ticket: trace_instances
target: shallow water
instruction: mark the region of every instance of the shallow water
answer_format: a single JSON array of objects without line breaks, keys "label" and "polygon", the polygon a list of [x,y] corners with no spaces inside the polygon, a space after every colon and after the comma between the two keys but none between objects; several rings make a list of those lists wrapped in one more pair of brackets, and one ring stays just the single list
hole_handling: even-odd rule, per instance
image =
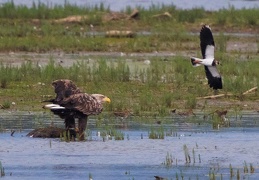
[{"label": "shallow water", "polygon": [[[184,119],[172,118],[172,123],[157,125],[144,124],[137,126],[130,126],[126,129],[117,129],[124,133],[125,140],[106,140],[104,142],[102,137],[97,136],[99,129],[93,128],[93,119],[90,120],[89,127],[91,130],[90,140],[85,142],[63,142],[58,139],[40,139],[25,137],[29,130],[24,130],[15,132],[13,138],[8,131],[0,134],[0,160],[5,170],[6,176],[2,179],[89,179],[89,175],[94,179],[154,179],[155,174],[156,175],[172,179],[182,176],[186,179],[209,179],[209,173],[213,171],[219,180],[221,175],[224,179],[230,179],[230,172],[229,165],[231,164],[235,173],[239,170],[241,179],[258,179],[259,147],[257,141],[259,138],[259,133],[258,116],[243,114],[242,119],[230,118],[232,127],[228,128],[213,129],[210,123],[199,124],[197,123],[187,123]],[[148,136],[151,126],[155,128],[165,127],[165,132],[173,131],[175,133],[170,133],[163,139],[149,139]],[[187,146],[191,161],[191,163],[186,163],[183,145]],[[164,164],[168,152],[172,157],[173,162],[171,167]],[[245,175],[244,171],[245,163],[247,164],[249,171]],[[255,173],[250,173],[250,163],[255,169]]]}]

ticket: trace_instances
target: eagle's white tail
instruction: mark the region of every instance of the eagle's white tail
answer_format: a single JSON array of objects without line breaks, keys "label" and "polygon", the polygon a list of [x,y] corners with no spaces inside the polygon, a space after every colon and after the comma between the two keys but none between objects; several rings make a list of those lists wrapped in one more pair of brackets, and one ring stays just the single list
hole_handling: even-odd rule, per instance
[{"label": "eagle's white tail", "polygon": [[57,104],[46,104],[48,105],[44,105],[43,108],[50,109],[64,109],[66,108]]}]

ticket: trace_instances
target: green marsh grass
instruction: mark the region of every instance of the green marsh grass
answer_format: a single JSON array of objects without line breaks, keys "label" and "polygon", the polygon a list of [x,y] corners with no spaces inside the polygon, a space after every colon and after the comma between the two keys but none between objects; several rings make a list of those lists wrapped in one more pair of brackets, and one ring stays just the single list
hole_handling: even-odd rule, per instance
[{"label": "green marsh grass", "polygon": [[176,171],[175,178],[177,180],[179,180],[179,176],[177,172]]},{"label": "green marsh grass", "polygon": [[192,151],[193,159],[193,163],[196,163],[195,158],[195,151],[193,147]]},{"label": "green marsh grass", "polygon": [[70,142],[71,141],[70,136],[70,132],[69,131],[65,131],[62,133],[60,133],[60,139],[61,141]]},{"label": "green marsh grass", "polygon": [[213,168],[211,168],[209,174],[209,180],[216,180],[216,176],[215,171]]},{"label": "green marsh grass", "polygon": [[[163,21],[160,19],[152,19],[150,18],[152,15],[159,14],[166,12],[172,13],[172,18],[168,18],[167,21],[172,21],[176,23],[191,23],[198,22],[207,18],[212,19],[216,23],[224,25],[228,23],[234,24],[238,23],[243,24],[254,25],[258,23],[258,8],[250,9],[236,9],[230,6],[229,8],[223,9],[212,13],[206,11],[202,8],[196,8],[189,10],[180,10],[173,6],[158,5],[154,5],[149,8],[145,9],[142,7],[137,7],[141,13],[139,20],[143,21],[145,25],[152,24],[156,24]],[[11,2],[3,4],[0,9],[0,17],[3,18],[18,19],[16,18],[33,19],[53,19],[61,18],[72,15],[76,15],[95,14],[99,12],[110,12],[109,8],[105,8],[103,2],[93,7],[82,6],[80,7],[72,5],[65,1],[63,6],[58,5],[52,6],[45,5],[40,2],[36,3],[34,2],[30,8],[22,5],[16,7],[12,1]],[[120,11],[129,14],[134,10],[129,7],[124,8]]]},{"label": "green marsh grass", "polygon": [[103,141],[107,140],[108,137],[108,140],[114,138],[114,140],[124,140],[124,138],[125,134],[122,132],[116,129],[115,128],[115,127],[109,125],[107,126],[106,126],[102,129],[100,133],[103,139]]},{"label": "green marsh grass", "polygon": [[245,160],[244,163],[244,172],[243,170],[244,174],[245,174],[249,172],[248,166]]},{"label": "green marsh grass", "polygon": [[237,170],[237,176],[236,174],[237,180],[240,180],[240,172],[238,168]]},{"label": "green marsh grass", "polygon": [[229,39],[229,37],[224,35],[224,33],[220,32],[219,36],[215,38],[215,40],[217,43],[217,49],[218,49],[220,53],[225,53],[226,51],[227,46],[227,42]]},{"label": "green marsh grass", "polygon": [[234,175],[234,171],[232,165],[230,163],[229,167],[230,173],[230,178],[233,178],[235,174]]},{"label": "green marsh grass", "polygon": [[[78,141],[79,141],[79,135],[80,134],[76,133],[76,137],[70,135],[70,131],[63,131],[63,133],[60,133],[60,140],[65,142]],[[83,133],[85,133],[84,135],[86,140],[91,140],[91,135],[88,129]],[[50,142],[50,147],[51,145],[51,140]]]},{"label": "green marsh grass", "polygon": [[6,127],[5,129],[2,123],[0,125],[0,132],[4,132],[6,129]]},{"label": "green marsh grass", "polygon": [[89,173],[89,180],[92,180],[93,178],[91,173]]},{"label": "green marsh grass", "polygon": [[4,78],[1,78],[1,83],[0,87],[2,88],[6,88],[7,86],[7,80],[4,76]]},{"label": "green marsh grass", "polygon": [[259,17],[257,8],[249,9],[243,9],[239,10],[234,8],[235,7],[231,7],[228,9],[222,9],[218,11],[218,12],[214,14],[215,18],[215,23],[223,25],[229,25],[227,24],[234,25],[250,25],[248,26],[258,25],[259,21],[258,20]]},{"label": "green marsh grass", "polygon": [[188,148],[186,144],[185,143],[183,147],[185,159],[186,164],[187,164],[191,163],[191,159]]},{"label": "green marsh grass", "polygon": [[[112,99],[112,102],[103,109],[106,111],[112,111],[118,109],[130,109],[134,115],[141,116],[148,114],[152,116],[167,116],[172,108],[183,109],[188,109],[201,108],[196,105],[200,102],[197,98],[213,94],[213,92],[208,86],[205,77],[204,68],[192,68],[188,58],[178,56],[168,58],[167,62],[158,57],[152,57],[150,65],[142,69],[130,67],[123,57],[112,61],[107,61],[102,57],[90,63],[83,58],[69,67],[64,67],[57,63],[57,60],[51,56],[47,65],[43,66],[30,60],[21,64],[21,66],[13,66],[0,64],[0,81],[5,80],[7,85],[1,88],[0,99],[1,105],[5,102],[18,102],[17,107],[41,109],[39,102],[46,99],[44,96],[50,95],[54,96],[53,89],[51,86],[51,82],[56,79],[65,78],[73,80],[83,91],[90,93],[100,93],[105,94]],[[222,56],[223,65],[218,67],[220,72],[222,72],[224,89],[221,93],[229,93],[234,95],[230,99],[243,100],[252,100],[258,98],[258,93],[254,93],[245,96],[241,94],[249,89],[258,85],[258,81],[255,77],[259,76],[257,65],[257,61],[253,60],[245,62],[228,56]],[[210,110],[205,101],[206,111]]]},{"label": "green marsh grass", "polygon": [[11,105],[11,102],[7,101],[5,101],[1,104],[1,108],[4,109],[10,109]]},{"label": "green marsh grass", "polygon": [[[110,8],[104,8],[104,3],[93,7],[88,7],[84,6],[78,7],[65,2],[63,6],[47,6],[40,2],[34,4],[29,8],[25,6],[15,6],[13,2],[3,4],[0,8],[0,23],[1,27],[0,32],[1,40],[0,49],[4,51],[21,51],[44,52],[55,50],[62,50],[66,52],[91,51],[106,51],[129,52],[142,52],[165,51],[188,50],[193,50],[195,46],[189,41],[198,43],[198,38],[190,35],[187,32],[197,28],[202,23],[207,23],[220,28],[224,25],[224,29],[241,27],[243,29],[251,29],[255,31],[258,27],[259,21],[258,12],[258,8],[250,9],[243,9],[239,10],[232,7],[213,12],[206,11],[202,8],[196,8],[189,10],[183,10],[177,9],[173,6],[153,6],[148,9],[138,7],[140,14],[139,19],[130,21],[126,20],[114,21],[104,21],[102,17],[106,14],[110,12]],[[106,38],[102,35],[92,37],[91,32],[90,24],[93,24],[96,33],[102,33],[109,30],[131,30],[135,32],[151,32],[151,35],[145,36],[139,35],[135,38],[118,38]],[[62,23],[57,23],[53,21],[73,15],[87,15],[87,18],[80,22],[70,23],[66,22]],[[153,18],[154,15],[163,13],[168,12],[173,16],[164,20]],[[120,12],[122,13],[129,14],[134,10],[128,7]],[[224,51],[224,46],[220,43],[220,49]]]},{"label": "green marsh grass", "polygon": [[255,169],[253,165],[252,164],[251,162],[250,164],[250,172],[252,175],[255,171]]},{"label": "green marsh grass", "polygon": [[23,5],[17,6],[15,5],[13,1],[10,2],[6,3],[4,3],[0,8],[0,17],[3,18],[18,19],[16,18],[35,19],[33,18],[45,19],[60,18],[72,15],[75,15],[75,13],[79,15],[84,15],[88,13],[99,11],[103,12],[108,11],[109,11],[109,8],[105,9],[103,4],[102,3],[98,6],[90,7],[80,7],[69,4],[67,1],[64,1],[64,5],[62,7],[61,5],[49,6],[44,4],[39,1],[38,3],[33,2],[31,7],[29,8]]},{"label": "green marsh grass", "polygon": [[189,95],[187,98],[185,105],[185,109],[195,109],[196,108],[197,100],[195,95]]},{"label": "green marsh grass", "polygon": [[4,177],[5,175],[5,171],[3,165],[2,167],[2,162],[0,160],[0,177]]},{"label": "green marsh grass", "polygon": [[167,152],[166,158],[164,163],[163,163],[166,167],[170,168],[168,167],[172,167],[173,162],[172,155],[171,154]]},{"label": "green marsh grass", "polygon": [[150,130],[149,134],[148,132],[149,136],[149,139],[164,139],[165,133],[164,134],[164,129],[162,126],[158,128],[151,127]]}]

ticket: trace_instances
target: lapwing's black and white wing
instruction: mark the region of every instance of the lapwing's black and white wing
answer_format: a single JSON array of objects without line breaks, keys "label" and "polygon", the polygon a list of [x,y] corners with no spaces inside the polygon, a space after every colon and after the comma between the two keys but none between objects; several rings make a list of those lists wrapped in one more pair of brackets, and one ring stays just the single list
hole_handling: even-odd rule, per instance
[{"label": "lapwing's black and white wing", "polygon": [[214,58],[215,45],[214,40],[210,27],[206,25],[204,25],[201,30],[200,33],[200,43],[201,51],[203,58],[204,59],[208,60],[212,60],[212,64],[208,66],[209,65],[205,65],[205,70],[206,76],[208,80],[208,84],[214,89],[222,89],[222,81],[221,76],[218,71],[216,67],[216,63],[217,64]]},{"label": "lapwing's black and white wing", "polygon": [[220,75],[216,67],[217,66],[204,66],[205,68],[206,78],[207,76],[209,86],[214,89],[216,90],[218,89],[222,89],[222,80]]},{"label": "lapwing's black and white wing", "polygon": [[214,40],[210,27],[206,25],[204,25],[201,30],[200,33],[200,43],[201,51],[203,59],[192,57],[191,58],[191,62],[194,67],[202,65],[204,65],[205,69],[206,77],[207,77],[209,86],[216,90],[218,89],[222,89],[222,83],[221,76],[218,71],[216,67],[217,62],[214,58],[215,45]]},{"label": "lapwing's black and white wing", "polygon": [[214,53],[215,45],[214,40],[210,27],[206,25],[204,25],[201,30],[200,33],[200,42],[201,52],[204,60],[205,59],[214,59]]}]

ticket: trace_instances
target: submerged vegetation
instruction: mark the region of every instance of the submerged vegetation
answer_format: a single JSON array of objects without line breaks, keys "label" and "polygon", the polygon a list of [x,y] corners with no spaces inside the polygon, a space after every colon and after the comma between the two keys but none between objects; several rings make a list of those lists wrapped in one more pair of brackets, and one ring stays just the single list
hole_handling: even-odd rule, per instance
[{"label": "submerged vegetation", "polygon": [[[244,168],[238,167],[234,167],[230,164],[229,163],[229,167],[226,167],[219,164],[221,163],[210,164],[205,167],[200,165],[201,161],[200,160],[198,165],[193,160],[192,166],[190,163],[191,163],[191,159],[188,148],[186,144],[184,144],[183,147],[185,161],[172,156],[168,151],[165,158],[165,161],[161,163],[167,168],[175,171],[175,178],[178,179],[191,179],[196,176],[196,179],[207,177],[211,180],[215,180],[219,178],[222,179],[245,179],[253,176],[255,172],[255,169],[251,163],[250,164],[250,170],[246,162],[245,160],[244,163]],[[198,149],[197,145],[196,148],[193,148],[193,156],[195,156],[194,151],[194,149]],[[170,177],[163,177],[163,179],[170,179]],[[190,170],[194,172],[190,174],[188,171]],[[179,178],[179,173],[180,175],[181,178]]]},{"label": "submerged vegetation", "polygon": [[4,167],[2,166],[2,162],[0,160],[0,177],[6,176],[5,175]]},{"label": "submerged vegetation", "polygon": [[149,134],[149,139],[164,139],[165,136],[164,129],[162,126],[158,129],[153,128],[155,127],[151,127]]},{"label": "submerged vegetation", "polygon": [[164,163],[163,163],[166,167],[170,168],[168,167],[172,167],[173,162],[172,155],[167,152],[166,158]]}]

